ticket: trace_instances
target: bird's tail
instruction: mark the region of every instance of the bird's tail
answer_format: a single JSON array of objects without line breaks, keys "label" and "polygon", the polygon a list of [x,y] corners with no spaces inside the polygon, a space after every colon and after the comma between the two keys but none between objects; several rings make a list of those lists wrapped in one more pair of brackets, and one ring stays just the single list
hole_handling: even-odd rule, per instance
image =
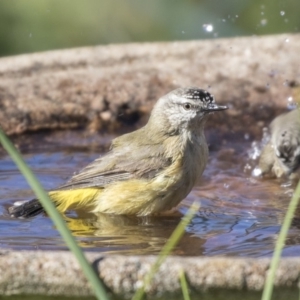
[{"label": "bird's tail", "polygon": [[31,200],[25,202],[21,204],[17,203],[16,203],[12,206],[8,208],[8,211],[11,217],[18,218],[28,218],[33,217],[43,212],[44,210],[42,206],[39,201],[40,200],[34,199]]},{"label": "bird's tail", "polygon": [[[62,213],[70,209],[78,210],[82,210],[87,212],[92,211],[95,206],[95,201],[97,200],[97,196],[101,193],[101,189],[95,188],[84,188],[86,189],[64,190],[60,190],[48,192],[51,199],[55,204],[58,210]],[[37,198],[23,203],[16,203],[8,209],[9,213],[11,217],[20,218],[29,218],[35,216],[45,211]]]}]

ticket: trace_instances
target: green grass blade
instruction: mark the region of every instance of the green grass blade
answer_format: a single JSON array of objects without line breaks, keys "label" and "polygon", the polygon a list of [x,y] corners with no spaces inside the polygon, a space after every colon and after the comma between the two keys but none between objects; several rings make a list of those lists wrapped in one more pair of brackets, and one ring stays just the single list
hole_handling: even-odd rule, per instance
[{"label": "green grass blade", "polygon": [[274,253],[271,261],[270,268],[267,274],[266,280],[262,296],[262,300],[270,300],[272,296],[276,271],[278,267],[280,258],[288,232],[291,225],[292,220],[299,202],[300,194],[300,180],[295,190],[291,200],[283,222],[277,241],[275,247]]},{"label": "green grass blade", "polygon": [[150,283],[156,273],[163,262],[173,249],[179,241],[184,233],[187,225],[188,225],[195,214],[199,209],[200,205],[198,203],[194,203],[187,212],[173,232],[171,236],[168,240],[159,254],[157,259],[151,268],[148,274],[146,275],[141,288],[139,288],[131,300],[141,300],[144,295],[145,289]]},{"label": "green grass blade", "polygon": [[188,287],[185,275],[185,273],[181,270],[179,274],[180,281],[183,295],[184,300],[190,300],[189,292],[188,291]]},{"label": "green grass blade", "polygon": [[22,157],[18,151],[0,128],[0,141],[1,143],[26,179],[28,183],[43,206],[45,210],[52,220],[69,248],[73,253],[77,259],[85,275],[89,281],[91,285],[94,290],[97,299],[107,300],[109,299],[107,295],[103,284],[87,260],[82,251],[77,244],[69,229],[46,192],[45,191],[31,170],[26,164]]}]

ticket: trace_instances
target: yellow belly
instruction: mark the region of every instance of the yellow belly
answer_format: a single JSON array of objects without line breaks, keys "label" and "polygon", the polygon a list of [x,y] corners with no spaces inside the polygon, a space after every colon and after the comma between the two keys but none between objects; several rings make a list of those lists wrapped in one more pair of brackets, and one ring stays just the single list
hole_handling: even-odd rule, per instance
[{"label": "yellow belly", "polygon": [[55,191],[48,193],[57,206],[62,213],[70,209],[87,211],[97,213],[125,214],[132,215],[149,215],[169,209],[175,206],[185,197],[192,187],[192,183],[185,186],[179,178],[181,176],[180,172],[176,175],[169,172],[164,172],[152,180],[142,179],[134,179],[112,183],[102,188],[86,188],[70,190]]},{"label": "yellow belly", "polygon": [[115,214],[140,215],[147,215],[166,210],[178,204],[178,202],[182,199],[179,194],[177,196],[173,195],[173,189],[170,189],[170,180],[164,180],[158,183],[159,179],[150,181],[144,180],[129,180],[127,181],[114,183],[102,189],[94,188],[88,188],[71,190],[57,191],[50,192],[49,194],[51,198],[57,205],[59,211],[64,212],[70,209],[81,210],[98,213],[98,212]]},{"label": "yellow belly", "polygon": [[[131,180],[129,181],[120,182],[107,188],[100,194],[98,196],[97,204],[93,212],[98,212],[118,214],[139,215],[149,215],[169,209],[174,205],[169,205],[176,199],[172,199],[172,190],[168,184],[167,179],[165,182],[158,183],[157,181],[135,180]],[[179,198],[175,205],[180,201]]]},{"label": "yellow belly", "polygon": [[175,159],[174,163],[155,177],[151,179],[131,179],[124,181],[115,182],[99,188],[84,188],[71,190],[55,191],[49,193],[50,196],[57,205],[60,211],[64,212],[69,209],[79,210],[83,210],[88,212],[135,215],[150,215],[170,209],[178,204],[189,193],[198,177],[200,177],[204,169],[207,157],[207,149],[204,147],[202,152],[197,149],[191,149],[195,152],[192,157],[202,156],[204,164],[198,164],[193,160],[183,160],[182,157]]}]

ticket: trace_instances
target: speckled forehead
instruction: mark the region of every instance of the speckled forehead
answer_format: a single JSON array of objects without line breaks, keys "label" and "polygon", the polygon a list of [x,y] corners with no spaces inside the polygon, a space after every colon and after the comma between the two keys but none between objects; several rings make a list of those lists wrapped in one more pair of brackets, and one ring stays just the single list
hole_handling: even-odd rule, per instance
[{"label": "speckled forehead", "polygon": [[176,92],[177,96],[183,98],[195,100],[199,100],[203,102],[208,104],[210,103],[214,103],[215,101],[213,95],[206,91],[201,89],[197,89],[190,88],[188,89],[178,89]]},{"label": "speckled forehead", "polygon": [[198,89],[187,89],[182,95],[182,97],[189,99],[198,100],[203,101],[201,102],[211,103],[215,102],[214,98],[211,94],[204,90]]}]

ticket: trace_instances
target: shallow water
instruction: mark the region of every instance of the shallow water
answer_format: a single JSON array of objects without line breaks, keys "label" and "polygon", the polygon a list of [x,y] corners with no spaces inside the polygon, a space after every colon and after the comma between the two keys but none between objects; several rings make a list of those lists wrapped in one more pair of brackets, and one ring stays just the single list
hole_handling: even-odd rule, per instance
[{"label": "shallow water", "polygon": [[[126,217],[103,215],[94,215],[78,216],[71,212],[66,216],[66,220],[81,246],[88,250],[110,253],[133,254],[157,254],[181,219],[181,214],[185,212],[191,203],[196,200],[201,202],[201,208],[188,227],[184,236],[173,254],[182,255],[206,256],[221,255],[256,257],[270,256],[293,190],[289,182],[272,179],[263,179],[251,177],[251,172],[256,162],[248,157],[252,146],[248,139],[237,142],[223,141],[220,145],[211,149],[209,162],[205,171],[201,182],[178,207],[178,214],[161,217]],[[9,158],[2,155],[0,159],[0,197],[1,201],[0,210],[0,247],[18,249],[67,249],[49,218],[44,214],[31,219],[23,220],[10,218],[7,213],[7,207],[17,200],[31,199],[33,195],[25,181]],[[86,147],[45,147],[39,149],[28,147],[24,156],[27,162],[31,166],[46,189],[52,189],[66,181],[71,175],[100,155],[99,147],[92,147],[93,150],[86,151]],[[300,212],[298,211],[289,234],[283,253],[284,256],[295,256],[300,254]]]}]

